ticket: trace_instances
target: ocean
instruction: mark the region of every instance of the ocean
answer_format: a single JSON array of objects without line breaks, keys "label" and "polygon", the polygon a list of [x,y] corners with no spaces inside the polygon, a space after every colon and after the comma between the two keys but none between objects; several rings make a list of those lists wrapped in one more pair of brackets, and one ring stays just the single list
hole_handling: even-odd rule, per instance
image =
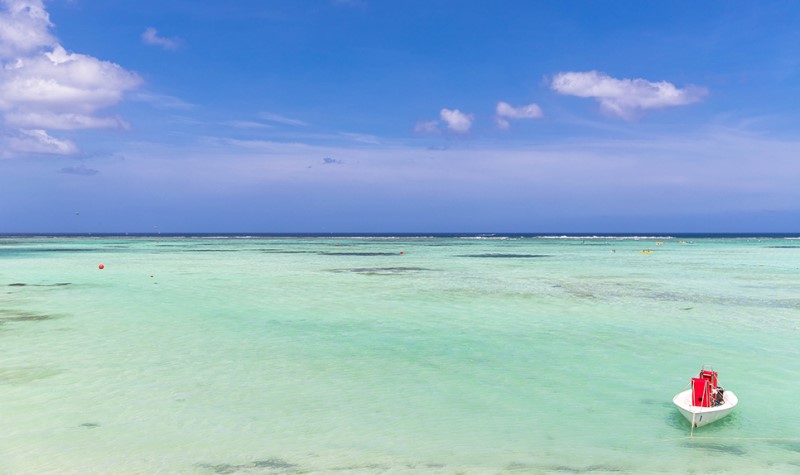
[{"label": "ocean", "polygon": [[[796,236],[660,236],[399,235],[293,236],[0,236],[0,474],[270,474],[284,473],[367,474],[443,474],[800,473],[800,239]],[[723,386],[737,394],[740,404],[729,418],[693,431],[671,402],[703,365],[713,365]]]}]

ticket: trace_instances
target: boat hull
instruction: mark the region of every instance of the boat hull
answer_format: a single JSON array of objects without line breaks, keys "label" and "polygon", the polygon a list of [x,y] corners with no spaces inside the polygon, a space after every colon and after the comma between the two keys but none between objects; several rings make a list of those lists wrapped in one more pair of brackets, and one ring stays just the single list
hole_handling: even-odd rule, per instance
[{"label": "boat hull", "polygon": [[701,427],[721,419],[725,417],[731,413],[738,403],[738,399],[732,391],[725,391],[723,397],[723,403],[718,406],[710,407],[700,407],[691,405],[691,388],[678,394],[673,398],[673,402],[688,421],[694,424],[694,427]]}]

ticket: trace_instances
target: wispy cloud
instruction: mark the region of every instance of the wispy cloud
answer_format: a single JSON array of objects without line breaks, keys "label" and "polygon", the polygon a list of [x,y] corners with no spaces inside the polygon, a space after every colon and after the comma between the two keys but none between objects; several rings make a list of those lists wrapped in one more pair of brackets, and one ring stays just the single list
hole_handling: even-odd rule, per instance
[{"label": "wispy cloud", "polygon": [[593,98],[599,102],[602,110],[607,114],[620,117],[628,120],[635,118],[638,113],[645,110],[685,105],[701,101],[709,93],[706,88],[689,85],[682,89],[666,81],[653,82],[643,79],[617,79],[596,71],[587,72],[563,72],[554,76],[551,82],[551,88],[561,94],[582,97]]},{"label": "wispy cloud", "polygon": [[414,131],[418,133],[424,133],[435,134],[440,133],[439,124],[438,120],[427,120],[423,121],[419,121],[415,124]]},{"label": "wispy cloud", "polygon": [[47,131],[98,128],[127,128],[127,123],[119,117],[97,117],[95,112],[120,102],[126,92],[136,89],[143,82],[139,76],[113,63],[82,54],[68,52],[49,31],[53,26],[41,0],[5,0],[0,3],[0,61],[5,65],[0,73],[0,113],[5,124],[18,129],[9,133],[6,145],[16,152],[70,154],[78,152],[77,144],[54,137]]},{"label": "wispy cloud", "polygon": [[510,125],[509,119],[537,119],[543,117],[543,112],[539,105],[534,103],[517,107],[516,108],[505,102],[499,101],[496,107],[496,114],[495,121],[498,127],[504,129],[508,129]]},{"label": "wispy cloud", "polygon": [[258,115],[261,119],[286,125],[297,126],[306,126],[310,125],[307,122],[297,119],[286,117],[278,114],[267,112],[263,112]]},{"label": "wispy cloud", "polygon": [[173,96],[142,91],[131,95],[130,99],[147,103],[158,109],[175,109],[186,110],[195,108],[195,105]]},{"label": "wispy cloud", "polygon": [[254,121],[249,121],[235,120],[225,122],[224,124],[232,127],[244,129],[258,129],[273,128],[272,125]]},{"label": "wispy cloud", "polygon": [[381,140],[377,137],[369,134],[355,133],[341,132],[340,135],[355,142],[363,143],[368,144],[379,144]]},{"label": "wispy cloud", "polygon": [[178,50],[183,42],[178,38],[171,38],[159,36],[158,32],[155,28],[149,27],[141,35],[142,40],[145,44],[159,46],[168,50]]},{"label": "wispy cloud", "polygon": [[46,129],[67,130],[98,128],[114,128],[127,129],[130,127],[128,123],[119,117],[94,117],[86,115],[70,113],[65,113],[61,114],[45,111],[41,112],[11,112],[5,115],[5,122],[10,125],[22,128],[35,127],[42,127]]},{"label": "wispy cloud", "polygon": [[75,154],[79,151],[78,147],[72,141],[59,139],[51,136],[45,130],[39,129],[20,129],[10,135],[6,140],[6,146],[15,152],[42,154],[67,155]]}]

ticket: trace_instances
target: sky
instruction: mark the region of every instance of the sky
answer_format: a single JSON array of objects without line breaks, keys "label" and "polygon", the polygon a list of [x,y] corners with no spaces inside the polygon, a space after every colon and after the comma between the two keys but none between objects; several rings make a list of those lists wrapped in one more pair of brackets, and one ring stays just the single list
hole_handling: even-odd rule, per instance
[{"label": "sky", "polygon": [[792,1],[640,1],[246,0],[219,2],[180,0],[0,0],[0,232],[259,232],[266,233],[409,232],[633,233],[644,232],[800,232],[800,3]]}]

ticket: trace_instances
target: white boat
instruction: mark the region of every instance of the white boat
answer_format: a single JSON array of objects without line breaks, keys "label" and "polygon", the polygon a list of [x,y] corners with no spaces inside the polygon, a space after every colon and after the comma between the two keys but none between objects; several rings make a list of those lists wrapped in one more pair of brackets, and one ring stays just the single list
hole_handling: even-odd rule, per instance
[{"label": "white boat", "polygon": [[711,369],[702,368],[698,377],[692,379],[690,383],[690,389],[680,392],[673,398],[673,402],[688,421],[692,424],[692,428],[704,426],[723,418],[731,413],[738,403],[738,398],[734,393],[719,386],[717,380],[717,373]]}]

